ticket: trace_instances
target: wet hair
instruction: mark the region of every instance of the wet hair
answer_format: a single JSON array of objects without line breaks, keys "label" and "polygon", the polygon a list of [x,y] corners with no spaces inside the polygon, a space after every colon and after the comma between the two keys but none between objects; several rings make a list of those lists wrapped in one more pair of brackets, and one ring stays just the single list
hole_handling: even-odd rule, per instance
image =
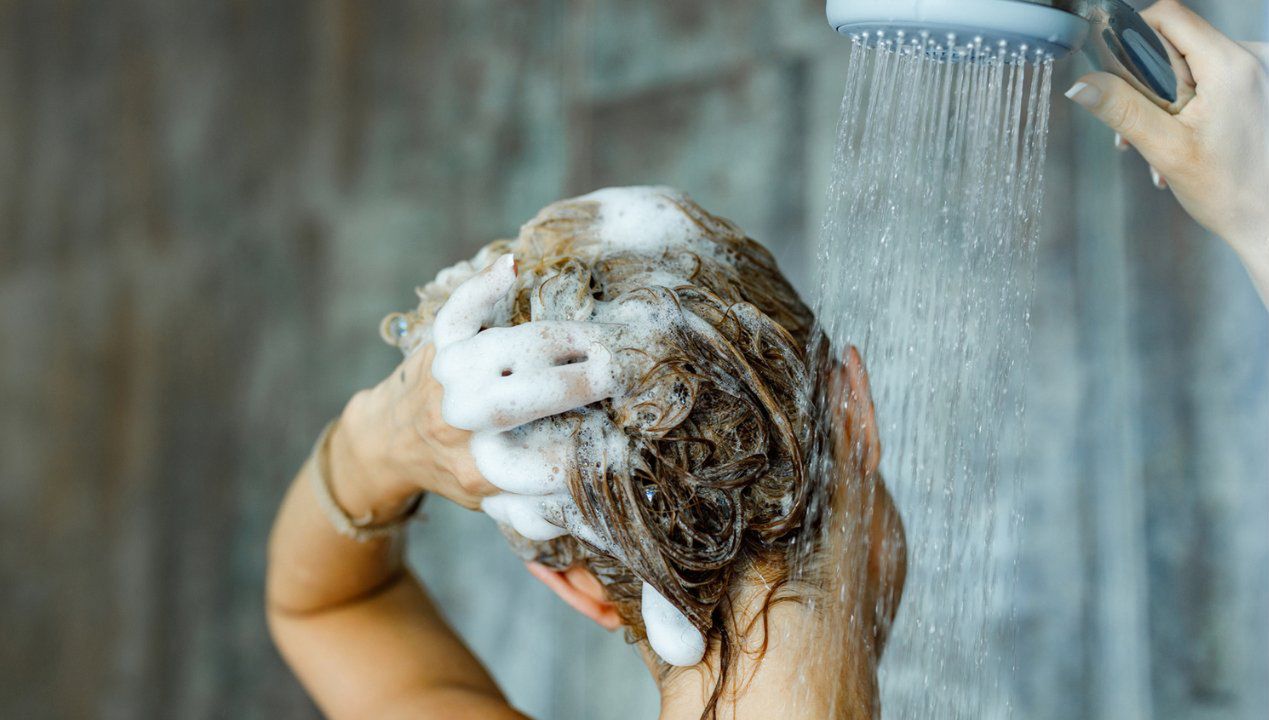
[{"label": "wet hair", "polygon": [[[523,227],[517,240],[494,243],[473,263],[480,266],[502,252],[515,252],[520,282],[507,316],[514,325],[542,316],[569,316],[588,302],[640,302],[659,308],[658,317],[671,318],[659,329],[656,347],[614,348],[615,353],[643,354],[642,369],[628,395],[599,404],[629,448],[625,463],[603,463],[592,457],[578,457],[568,487],[587,524],[604,529],[609,547],[598,547],[570,535],[547,542],[532,542],[504,528],[513,547],[525,558],[559,570],[583,564],[603,583],[633,642],[646,639],[640,608],[642,583],[646,581],[679,610],[719,649],[721,668],[705,717],[714,717],[744,630],[734,627],[733,593],[748,574],[760,571],[769,589],[762,616],[791,577],[798,536],[808,518],[811,487],[806,460],[821,439],[803,401],[811,368],[807,355],[814,319],[767,250],[728,221],[711,215],[684,195],[666,189],[660,199],[689,223],[691,241],[647,248],[605,243],[600,236],[602,204],[586,197],[554,203]],[[411,323],[428,320],[460,276],[422,290],[423,304]]]}]

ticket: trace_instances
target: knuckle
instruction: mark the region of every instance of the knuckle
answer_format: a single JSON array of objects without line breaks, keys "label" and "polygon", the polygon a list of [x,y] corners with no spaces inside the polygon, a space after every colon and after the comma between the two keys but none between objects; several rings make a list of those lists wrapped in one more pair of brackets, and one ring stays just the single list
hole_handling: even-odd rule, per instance
[{"label": "knuckle", "polygon": [[1164,148],[1157,158],[1152,158],[1152,162],[1158,170],[1170,179],[1174,180],[1189,176],[1193,171],[1204,166],[1203,159],[1204,151],[1200,143],[1190,135],[1186,134],[1178,138]]},{"label": "knuckle", "polygon": [[1187,131],[1179,134],[1172,144],[1169,159],[1176,165],[1182,168],[1187,167],[1199,167],[1203,163],[1206,150],[1200,138],[1196,133]]},{"label": "knuckle", "polygon": [[449,382],[455,347],[451,346],[442,349],[434,355],[430,370],[432,376],[437,382],[443,386]]},{"label": "knuckle", "polygon": [[1249,50],[1241,46],[1236,46],[1231,58],[1229,59],[1230,77],[1241,86],[1256,85],[1260,83],[1264,76],[1264,70],[1258,58]]},{"label": "knuckle", "polygon": [[439,402],[429,403],[424,412],[424,421],[431,432],[438,435],[448,430],[450,426],[446,421],[445,412],[443,408],[444,402],[442,398]]},{"label": "knuckle", "polygon": [[474,476],[469,473],[461,473],[458,478],[458,483],[461,489],[470,495],[477,496],[481,494],[484,490],[484,480],[478,476]]},{"label": "knuckle", "polygon": [[1180,148],[1176,155],[1179,161],[1179,167],[1172,170],[1182,170],[1193,169],[1201,167],[1205,164],[1205,151],[1201,143],[1193,138],[1187,138],[1180,143]]},{"label": "knuckle", "polygon": [[1253,77],[1260,75],[1262,68],[1260,61],[1249,49],[1237,45],[1235,65],[1241,72]]},{"label": "knuckle", "polygon": [[1117,130],[1126,137],[1132,136],[1141,123],[1142,115],[1140,107],[1135,103],[1123,100],[1116,100],[1108,111],[1108,117],[1113,128]]},{"label": "knuckle", "polygon": [[454,428],[467,429],[472,426],[476,418],[470,405],[466,403],[453,401],[450,397],[446,397],[441,404],[441,420],[443,424]]}]

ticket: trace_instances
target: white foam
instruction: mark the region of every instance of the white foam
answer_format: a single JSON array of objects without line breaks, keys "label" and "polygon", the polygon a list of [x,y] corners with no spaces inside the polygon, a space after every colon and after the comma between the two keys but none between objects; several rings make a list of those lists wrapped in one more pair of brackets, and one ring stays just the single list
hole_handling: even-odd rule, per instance
[{"label": "white foam", "polygon": [[504,493],[483,499],[481,509],[497,522],[512,527],[517,533],[530,540],[541,542],[551,540],[570,533],[563,523],[564,514],[563,506],[572,504],[572,500],[567,494],[551,496],[540,496],[518,495]]},{"label": "white foam", "polygon": [[508,430],[522,424],[609,398],[621,391],[625,382],[609,347],[616,345],[624,328],[612,324],[572,321],[546,321],[509,327],[492,327],[481,332],[481,327],[491,322],[498,304],[504,302],[516,279],[509,254],[458,287],[437,315],[434,335],[437,351],[431,369],[433,377],[445,388],[441,412],[449,425],[471,431]]},{"label": "white foam", "polygon": [[611,248],[650,254],[658,254],[666,250],[686,247],[692,240],[703,238],[703,232],[682,211],[675,202],[686,198],[681,192],[673,188],[647,186],[607,188],[576,198],[583,201],[595,201],[599,203],[598,234],[600,241]]},{"label": "white foam", "polygon": [[705,651],[705,638],[686,616],[667,600],[652,586],[645,582],[642,589],[641,611],[649,643],[653,650],[668,664],[683,667],[694,666],[703,659]]},{"label": "white foam", "polygon": [[568,474],[574,470],[575,459],[571,428],[550,418],[540,420],[505,432],[485,432],[473,434],[470,444],[470,451],[482,476],[492,484],[505,492],[527,495],[546,495],[566,490]]},{"label": "white foam", "polygon": [[514,257],[509,254],[502,256],[489,267],[465,281],[455,289],[438,313],[432,330],[434,343],[439,351],[461,341],[474,337],[485,323],[489,321],[498,302],[505,298],[515,282]]},{"label": "white foam", "polygon": [[[446,422],[454,427],[471,431],[507,430],[537,419],[554,415],[609,398],[620,390],[620,381],[610,352],[597,342],[584,348],[585,361],[549,367],[523,366],[523,362],[534,357],[533,338],[507,336],[492,356],[483,348],[462,342],[439,351],[433,363],[433,376],[446,388],[442,401],[442,413]],[[534,329],[529,324],[510,329]]]},{"label": "white foam", "polygon": [[504,493],[484,500],[481,508],[499,523],[532,540],[545,540],[569,534],[620,559],[619,549],[606,539],[608,528],[593,528],[587,525],[577,504],[568,491],[567,476],[581,471],[576,465],[577,457],[595,458],[600,465],[617,472],[624,471],[628,464],[629,441],[615,426],[606,413],[595,408],[582,408],[568,418],[547,417],[506,432],[475,433],[471,443],[471,452],[482,475]]}]

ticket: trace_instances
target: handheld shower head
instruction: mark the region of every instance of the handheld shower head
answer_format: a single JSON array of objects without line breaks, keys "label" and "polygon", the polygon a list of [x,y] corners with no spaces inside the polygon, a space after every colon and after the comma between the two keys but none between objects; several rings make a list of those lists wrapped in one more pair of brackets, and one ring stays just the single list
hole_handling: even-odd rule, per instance
[{"label": "handheld shower head", "polygon": [[957,58],[978,59],[982,48],[989,54],[1003,45],[1012,52],[1024,55],[1035,53],[1060,58],[1082,48],[1098,67],[1121,77],[1164,109],[1177,114],[1194,96],[1193,82],[1185,61],[1154,31],[1136,11],[1123,0],[828,0],[826,9],[829,22],[838,32],[859,37],[871,43],[884,41],[929,43],[929,52],[948,52]]}]

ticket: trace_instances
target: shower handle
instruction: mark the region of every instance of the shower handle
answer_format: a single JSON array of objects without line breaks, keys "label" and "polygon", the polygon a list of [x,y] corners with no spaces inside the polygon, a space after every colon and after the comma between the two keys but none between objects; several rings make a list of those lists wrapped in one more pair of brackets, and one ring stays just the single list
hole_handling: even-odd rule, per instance
[{"label": "shower handle", "polygon": [[1122,78],[1157,105],[1173,114],[1179,113],[1195,96],[1195,84],[1187,62],[1173,46],[1153,29],[1138,12],[1122,0],[1057,0],[1054,6],[1085,18],[1091,26],[1084,50],[1098,67]]},{"label": "shower handle", "polygon": [[889,32],[926,33],[972,38],[978,36],[989,44],[999,41],[1051,55],[1057,59],[1081,47],[1098,68],[1117,75],[1162,108],[1176,115],[1195,95],[1193,78],[1186,60],[1124,0],[826,0],[826,14],[830,25],[840,33],[852,35]]}]

